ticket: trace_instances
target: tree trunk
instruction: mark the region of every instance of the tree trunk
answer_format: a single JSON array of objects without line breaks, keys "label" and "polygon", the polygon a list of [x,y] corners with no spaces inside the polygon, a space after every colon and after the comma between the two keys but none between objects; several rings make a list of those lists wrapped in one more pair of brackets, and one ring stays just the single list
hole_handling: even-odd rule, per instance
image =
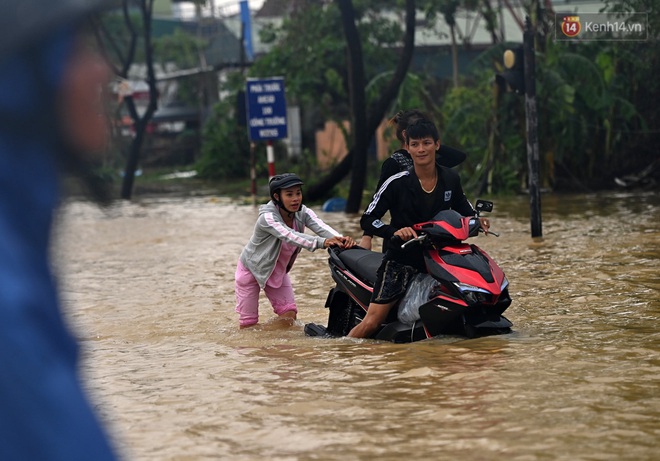
[{"label": "tree trunk", "polygon": [[[158,93],[154,68],[151,28],[154,0],[141,0],[138,5],[142,20],[145,62],[147,66],[147,83],[149,87],[149,102],[143,116],[138,114],[132,97],[126,98],[127,107],[132,120],[135,131],[135,137],[131,143],[122,184],[121,199],[131,200],[135,174],[138,165],[142,147],[148,126],[157,108],[158,100]],[[128,28],[132,29],[129,16],[125,14]],[[124,62],[124,68],[127,72],[130,67],[130,62]],[[128,0],[124,0],[124,7],[126,12]],[[132,62],[133,55],[130,55]]]},{"label": "tree trunk", "polygon": [[124,172],[123,182],[122,180],[121,198],[127,200],[131,199],[134,183],[135,173],[137,169],[141,150],[145,135],[146,129],[137,126],[143,123],[139,122],[133,126],[135,126],[136,134],[130,145],[127,161]]},{"label": "tree trunk", "polygon": [[373,134],[367,133],[366,124],[366,105],[365,82],[362,50],[359,33],[355,21],[355,13],[351,0],[338,0],[347,45],[348,59],[348,71],[350,103],[352,112],[351,135],[353,142],[352,176],[346,208],[346,212],[355,213],[359,210],[366,175],[367,155],[368,144]]},{"label": "tree trunk", "polygon": [[[414,49],[415,18],[416,6],[415,0],[406,0],[406,26],[404,38],[404,46],[396,69],[387,87],[380,98],[364,115],[365,126],[362,130],[352,127],[354,143],[348,153],[336,167],[316,184],[311,186],[307,193],[308,200],[317,200],[323,197],[326,192],[340,182],[356,164],[358,170],[364,165],[363,170],[353,174],[349,198],[351,202],[345,211],[354,213],[359,211],[366,173],[366,150],[378,127],[399,91],[400,86],[405,78],[413,55]],[[349,18],[344,16],[344,8],[347,15],[353,11],[352,2],[348,0],[343,0],[339,2],[346,32],[346,22]],[[364,144],[361,152],[357,140],[359,131],[364,131],[364,135],[360,142]],[[354,59],[356,51],[349,51],[349,56]],[[357,101],[351,94],[351,102],[353,106]],[[354,156],[363,155],[362,159],[354,160]],[[355,43],[347,42],[348,47],[354,47]],[[361,91],[364,96],[364,76]],[[352,22],[354,27],[355,19],[353,13]],[[352,119],[357,120],[355,112]],[[366,107],[366,100],[361,106]]]},{"label": "tree trunk", "polygon": [[453,83],[454,87],[459,87],[459,74],[458,51],[458,46],[456,40],[456,34],[455,25],[452,23],[450,26],[451,40],[452,62],[452,71]]}]

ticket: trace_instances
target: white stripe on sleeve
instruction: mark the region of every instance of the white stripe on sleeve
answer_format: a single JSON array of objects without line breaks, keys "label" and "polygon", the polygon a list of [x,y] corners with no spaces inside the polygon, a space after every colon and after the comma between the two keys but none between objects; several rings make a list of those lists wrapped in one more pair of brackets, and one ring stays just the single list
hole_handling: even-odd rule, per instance
[{"label": "white stripe on sleeve", "polygon": [[386,189],[389,184],[393,181],[401,177],[409,175],[409,171],[404,171],[391,176],[382,184],[382,185],[373,197],[372,201],[367,208],[364,213],[368,214],[373,211],[377,204],[382,194]]},{"label": "white stripe on sleeve", "polygon": [[264,218],[265,216],[266,223],[274,229],[282,236],[286,238],[293,243],[301,247],[306,248],[315,248],[316,244],[316,239],[307,239],[302,236],[280,222],[273,217],[273,213],[265,213]]}]

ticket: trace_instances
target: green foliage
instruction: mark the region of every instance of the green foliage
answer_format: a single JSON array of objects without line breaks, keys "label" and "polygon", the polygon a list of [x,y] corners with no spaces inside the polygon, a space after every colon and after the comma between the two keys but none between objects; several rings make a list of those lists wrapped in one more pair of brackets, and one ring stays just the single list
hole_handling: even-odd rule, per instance
[{"label": "green foliage", "polygon": [[630,137],[635,125],[643,122],[637,110],[628,98],[628,92],[617,82],[618,47],[605,42],[596,42],[571,49],[565,45],[549,42],[546,48],[546,53],[540,57],[539,73],[540,117],[548,122],[539,126],[545,152],[553,154],[555,163],[563,169],[570,171],[570,175],[582,183],[590,182],[594,178],[613,173],[627,148],[623,140]]},{"label": "green foliage", "polygon": [[[482,71],[476,75],[472,85],[451,88],[445,96],[442,108],[442,120],[440,124],[443,128],[443,143],[462,148],[469,156],[461,167],[465,190],[479,194],[483,182],[490,173],[493,191],[501,193],[513,192],[519,189],[519,178],[524,165],[524,141],[520,134],[520,127],[516,100],[503,100],[496,115],[493,98],[492,74]],[[493,146],[492,141],[496,128],[499,134],[498,146]],[[494,152],[495,148],[497,152],[496,158]]]},{"label": "green foliage", "polygon": [[[648,141],[658,135],[646,130],[650,120],[658,120],[658,110],[648,102],[656,99],[660,89],[655,76],[660,71],[657,42],[617,42],[563,43],[548,39],[536,57],[538,132],[543,181],[546,186],[565,188],[611,185],[613,175],[620,173],[621,169],[641,168],[651,157],[630,146],[636,141],[646,146],[656,145]],[[496,118],[493,107],[493,93],[490,85],[493,74],[502,70],[499,66],[506,44],[500,44],[486,51],[473,63],[470,86],[464,90],[452,89],[446,94],[442,110],[445,120],[445,140],[464,148],[470,155],[464,167],[471,177],[467,184],[477,185],[483,182],[483,175],[489,172],[488,161],[493,158],[491,185],[507,189],[516,187],[515,174],[522,178],[526,172],[526,162],[524,98],[511,94],[501,95]],[[475,157],[474,152],[485,152]],[[635,136],[641,132],[647,136]]]},{"label": "green foliage", "polygon": [[[261,32],[261,40],[274,46],[268,54],[257,61],[250,70],[250,76],[260,77],[273,76],[285,76],[288,97],[303,106],[312,106],[320,110],[320,119],[341,120],[348,114],[348,99],[346,57],[346,45],[339,10],[335,3],[309,2],[285,20],[279,28],[273,27],[267,28]],[[375,14],[382,7],[396,2],[377,2],[371,1],[354,1],[363,50],[366,81],[394,67],[397,57],[394,46],[402,38],[402,30],[399,21],[382,18]]]},{"label": "green foliage", "polygon": [[[176,29],[173,34],[154,39],[154,59],[164,68],[169,64],[174,64],[179,70],[196,68],[200,66],[200,50],[204,48],[207,44],[206,40],[201,40],[186,32],[180,29]],[[198,106],[200,81],[200,75],[183,78],[178,79],[177,98],[178,100],[191,106]]]},{"label": "green foliage", "polygon": [[213,113],[205,125],[203,134],[204,142],[202,148],[202,155],[196,166],[199,176],[203,178],[214,179],[223,179],[241,177],[249,177],[250,167],[250,148],[246,128],[238,126],[237,120],[234,114],[235,108],[231,101],[227,99],[215,105]]},{"label": "green foliage", "polygon": [[[400,110],[414,108],[422,108],[427,112],[431,113],[436,111],[435,99],[429,90],[429,81],[421,76],[410,72],[408,72],[400,88],[392,109],[393,114]],[[381,91],[383,86],[391,77],[394,71],[386,71],[375,76],[367,85],[366,92],[369,99],[375,99]]]},{"label": "green foliage", "polygon": [[[280,27],[267,27],[261,30],[261,42],[273,44],[271,50],[252,65],[248,72],[250,77],[284,76],[286,84],[287,99],[290,104],[300,105],[307,113],[305,118],[313,123],[330,120],[339,122],[349,117],[347,78],[346,44],[339,9],[335,3],[307,2],[286,19]],[[377,14],[381,7],[402,3],[397,0],[378,1],[354,1],[362,42],[366,79],[370,82],[368,93],[372,99],[379,97],[398,59],[395,45],[400,43],[403,33],[399,21],[395,19],[384,19]],[[215,117],[207,126],[208,136],[204,137],[203,161],[204,175],[226,175],[225,170],[231,170],[239,174],[242,168],[228,168],[236,163],[235,156],[228,163],[221,159],[224,155],[221,148],[213,146],[232,138],[233,129],[228,126],[233,122],[219,117]],[[303,170],[312,174],[316,173],[315,156],[310,154],[296,160],[278,159],[284,167]],[[235,92],[244,87],[244,80],[223,84],[223,91]],[[409,94],[416,95],[410,88],[421,87],[418,77],[410,76],[407,85]],[[348,137],[351,133],[345,132],[343,136]]]},{"label": "green foliage", "polygon": [[[559,43],[549,38],[536,54],[538,124],[542,174],[545,185],[557,188],[609,185],[614,174],[639,169],[655,159],[660,136],[652,127],[660,126],[660,117],[656,105],[660,90],[660,46],[658,41],[624,42]],[[479,191],[487,181],[495,193],[512,192],[524,187],[527,169],[524,98],[513,94],[501,94],[496,108],[492,83],[506,45],[500,44],[489,48],[474,62],[469,74],[463,76],[460,87],[446,89],[447,85],[428,76],[408,74],[391,111],[416,107],[431,113],[439,123],[444,143],[461,148],[468,153],[468,160],[460,167],[466,190]],[[272,44],[272,50],[253,65],[248,74],[255,77],[282,76],[286,79],[288,101],[314,110],[320,120],[342,120],[348,116],[346,46],[337,5],[333,2],[304,2],[303,6],[279,26],[261,30],[261,39]],[[376,100],[391,75],[402,33],[400,22],[383,19],[376,12],[390,6],[402,12],[402,0],[354,0],[363,45],[368,101]],[[204,153],[205,173],[217,177],[246,176],[249,170],[246,129],[235,127],[232,98],[231,103],[223,102],[206,128]],[[660,29],[660,13],[653,11],[650,0],[615,0],[610,7],[622,11],[648,11],[651,37]],[[430,20],[442,20],[443,13],[450,13],[458,1],[419,0],[418,6]],[[292,169],[308,177],[314,174],[314,154],[309,154],[292,161],[278,158],[283,168]],[[244,86],[243,77],[236,74],[223,89],[233,93]],[[482,8],[483,2],[462,0],[461,8]],[[261,175],[266,170],[263,160],[258,166]]]},{"label": "green foliage", "polygon": [[[199,177],[206,179],[227,179],[246,178],[250,176],[250,152],[251,146],[248,136],[248,129],[244,126],[239,126],[236,111],[236,92],[233,95],[216,104],[211,115],[204,125],[202,152],[196,167]],[[258,177],[268,178],[268,167],[265,142],[254,143],[255,170]],[[274,149],[276,164],[279,168],[290,168],[293,164],[286,159],[286,147],[280,142],[274,142]],[[314,164],[309,159],[296,171],[307,172],[314,171]],[[237,82],[235,75],[230,81],[229,87]]]},{"label": "green foliage", "polygon": [[177,27],[172,35],[165,35],[154,40],[154,51],[159,62],[164,63],[171,62],[175,64],[181,69],[191,68],[199,65],[199,51],[208,44],[206,41],[197,38]]},{"label": "green foliage", "polygon": [[[130,53],[133,50],[135,54],[133,62],[144,62],[145,58],[144,45],[144,28],[142,18],[140,13],[131,9],[126,19],[120,10],[112,10],[105,13],[99,17],[99,31],[97,31],[97,37],[109,60],[114,66],[125,71],[129,69],[123,69]],[[135,48],[131,49],[134,44]]]},{"label": "green foliage", "polygon": [[[445,96],[442,108],[443,121],[439,124],[443,127],[443,140],[449,144],[462,146],[472,153],[484,152],[488,149],[489,127],[492,111],[487,109],[493,105],[490,97],[491,93],[487,86],[487,79],[482,78],[478,85],[469,87],[463,86],[450,89]],[[479,166],[474,161],[475,157],[471,157],[465,165],[469,171],[473,171]]]},{"label": "green foliage", "polygon": [[346,89],[337,84],[337,74],[343,71],[345,43],[341,34],[341,27],[336,27],[339,22],[339,12],[334,8],[328,13],[319,5],[313,5],[285,20],[280,28],[270,28],[261,37],[263,41],[274,45],[270,52],[254,63],[249,72],[250,77],[284,76],[286,83],[287,94],[302,105],[323,103],[323,108],[330,103],[339,104],[346,100]]}]

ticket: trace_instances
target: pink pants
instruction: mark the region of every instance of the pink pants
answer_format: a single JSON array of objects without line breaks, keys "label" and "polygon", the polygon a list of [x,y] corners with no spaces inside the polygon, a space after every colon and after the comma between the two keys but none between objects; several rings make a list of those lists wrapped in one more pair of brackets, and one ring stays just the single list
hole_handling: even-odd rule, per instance
[{"label": "pink pants", "polygon": [[[235,275],[235,285],[236,307],[235,311],[239,314],[239,322],[240,326],[247,326],[257,324],[259,316],[258,314],[260,287],[258,283],[250,271],[246,269],[239,260]],[[264,291],[272,306],[274,311],[278,316],[291,311],[297,313],[297,307],[295,303],[294,294],[289,276],[286,274],[283,278],[281,286],[274,288],[266,284]]]}]

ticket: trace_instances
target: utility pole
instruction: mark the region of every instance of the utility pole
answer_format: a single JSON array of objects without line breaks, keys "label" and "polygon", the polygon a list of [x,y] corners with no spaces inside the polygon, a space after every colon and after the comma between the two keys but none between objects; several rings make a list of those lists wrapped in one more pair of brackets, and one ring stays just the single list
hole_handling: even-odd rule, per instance
[{"label": "utility pole", "polygon": [[526,122],[526,144],[528,167],[528,186],[530,197],[530,210],[531,234],[532,238],[542,237],[541,210],[539,169],[540,165],[539,157],[537,103],[535,81],[535,29],[528,15],[525,20],[523,35],[523,45],[506,49],[503,56],[504,71],[495,75],[495,81],[499,91],[512,91],[519,95],[524,95]]},{"label": "utility pole", "polygon": [[523,35],[525,94],[526,127],[527,137],[528,183],[530,198],[530,210],[531,234],[532,238],[542,237],[542,227],[539,166],[538,122],[535,80],[535,30],[528,15],[525,21],[525,27]]}]

